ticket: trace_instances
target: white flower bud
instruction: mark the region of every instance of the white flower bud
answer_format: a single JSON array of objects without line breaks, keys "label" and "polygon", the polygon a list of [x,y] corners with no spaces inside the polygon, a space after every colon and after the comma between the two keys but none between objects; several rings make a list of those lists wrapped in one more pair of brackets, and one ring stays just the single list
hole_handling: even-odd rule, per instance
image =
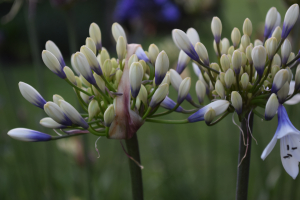
[{"label": "white flower bud", "polygon": [[288,83],[290,83],[293,77],[293,74],[290,68],[288,67],[286,67],[286,69],[288,72],[288,81],[287,79]]},{"label": "white flower bud", "polygon": [[96,46],[92,38],[91,37],[87,37],[86,40],[86,45],[91,51],[92,49],[92,51],[96,56],[97,52]]},{"label": "white flower bud", "polygon": [[100,110],[99,106],[97,101],[93,99],[89,104],[88,107],[89,121],[90,121],[96,116],[99,114]]},{"label": "white flower bud", "polygon": [[141,87],[143,75],[143,69],[142,65],[138,62],[134,62],[130,67],[129,74],[130,85],[131,89],[131,93],[132,97],[136,98],[139,93]]},{"label": "white flower bud", "polygon": [[71,59],[71,65],[73,69],[78,76],[80,75],[80,73],[78,69],[78,68],[75,63],[75,54],[76,53],[72,54]]},{"label": "white flower bud", "polygon": [[242,103],[243,104],[241,95],[236,91],[233,91],[231,94],[231,100],[232,104],[236,111],[239,116],[242,112],[242,105],[243,107]]},{"label": "white flower bud", "polygon": [[[215,52],[218,57],[219,55],[216,42],[214,39],[213,43],[213,47]],[[220,42],[219,45],[220,52],[222,52],[222,42]]]},{"label": "white flower bud", "polygon": [[281,59],[279,55],[277,54],[276,53],[274,57],[273,58],[271,67],[272,66],[277,65],[277,66],[281,66]]},{"label": "white flower bud", "polygon": [[88,61],[83,53],[79,52],[78,51],[75,55],[75,64],[77,67],[81,75],[90,83],[94,85],[95,83],[96,85],[93,75],[92,71],[88,62]]},{"label": "white flower bud", "polygon": [[159,53],[159,49],[158,48],[155,44],[151,44],[148,49],[149,57],[151,61],[151,63],[152,63],[154,64],[156,60]]},{"label": "white flower bud", "polygon": [[180,104],[182,103],[188,94],[190,89],[191,83],[191,79],[190,77],[186,77],[180,84],[179,88],[178,93],[177,103]]},{"label": "white flower bud", "polygon": [[162,82],[169,68],[169,59],[165,51],[161,51],[158,55],[155,64],[155,84],[158,85]]},{"label": "white flower bud", "polygon": [[118,39],[121,35],[124,39],[126,44],[127,44],[127,40],[125,32],[122,26],[119,24],[115,22],[114,24],[113,22],[112,29],[112,33],[115,40],[117,42]]},{"label": "white flower bud", "polygon": [[98,51],[101,50],[102,46],[101,35],[101,31],[99,27],[96,23],[91,23],[90,27],[89,28],[89,34],[90,36],[93,40],[95,44]]},{"label": "white flower bud", "polygon": [[277,26],[274,30],[272,34],[272,37],[275,37],[278,43],[280,41],[281,37],[282,30],[280,26]]},{"label": "white flower bud", "polygon": [[279,103],[282,104],[283,104],[287,96],[288,96],[289,90],[290,89],[288,81],[285,82],[285,83],[277,93]]},{"label": "white flower bud", "polygon": [[160,83],[162,84],[167,83],[168,84],[172,83],[170,81],[170,74],[168,71],[162,82]]},{"label": "white flower bud", "polygon": [[253,45],[254,44],[251,44],[247,46],[246,51],[246,56],[250,65],[251,64],[253,63],[252,57],[251,53],[252,55]]},{"label": "white flower bud", "polygon": [[249,75],[246,73],[244,73],[241,77],[241,81],[242,87],[245,91],[247,87],[249,82]]},{"label": "white flower bud", "polygon": [[[82,83],[81,79],[77,76],[75,76],[77,87],[81,88],[82,87]],[[80,76],[84,79],[81,75]],[[88,84],[90,85],[89,82]],[[86,80],[86,82],[87,82],[87,81]]]},{"label": "white flower bud", "polygon": [[142,101],[144,105],[147,105],[147,99],[148,95],[147,90],[144,85],[141,85],[140,92],[139,90],[138,98]]},{"label": "white flower bud", "polygon": [[178,62],[176,70],[179,74],[181,74],[188,64],[190,60],[190,58],[184,51],[180,50],[179,56],[178,58]]},{"label": "white flower bud", "polygon": [[64,100],[64,98],[59,95],[55,94],[54,96],[53,94],[53,102],[57,104],[59,107],[59,100]]},{"label": "white flower bud", "polygon": [[217,17],[213,17],[211,25],[211,29],[214,37],[214,40],[217,42],[215,43],[219,43],[221,38],[222,29],[222,25],[221,20]]},{"label": "white flower bud", "polygon": [[252,22],[247,18],[246,18],[243,24],[243,34],[245,35],[249,35],[247,36],[251,37],[252,31]]},{"label": "white flower bud", "polygon": [[257,39],[254,41],[254,47],[261,45],[262,47],[263,43],[261,40]]},{"label": "white flower bud", "polygon": [[105,126],[109,127],[113,121],[115,117],[115,113],[114,106],[112,103],[111,106],[110,104],[104,113],[104,118]]},{"label": "white flower bud", "polygon": [[138,58],[136,54],[134,54],[129,58],[128,62],[128,66],[131,67],[132,63],[137,62],[138,62]]},{"label": "white flower bud", "polygon": [[268,121],[272,119],[275,115],[277,112],[277,111],[279,104],[276,94],[273,93],[269,98],[266,105],[265,110],[265,119]]},{"label": "white flower bud", "polygon": [[105,60],[104,64],[102,66],[102,71],[104,76],[108,78],[110,76],[112,69],[112,64],[110,59],[106,59],[108,60]]},{"label": "white flower bud", "polygon": [[72,105],[67,102],[63,100],[59,100],[60,107],[68,118],[75,124],[79,125],[84,128],[87,129],[89,126],[86,121],[82,118],[80,114]]},{"label": "white flower bud", "polygon": [[230,67],[230,61],[227,55],[222,55],[220,61],[221,66],[224,72],[226,72]]},{"label": "white flower bud", "polygon": [[16,128],[11,130],[7,133],[7,134],[11,137],[18,140],[29,142],[50,141],[49,140],[53,139],[51,138],[53,137],[49,135],[41,132],[29,129],[23,128]]},{"label": "white flower bud", "polygon": [[102,75],[102,71],[99,63],[95,55],[91,49],[90,49],[86,46],[81,46],[80,51],[82,53],[83,53],[86,59],[87,60],[90,67],[93,71],[99,75]]},{"label": "white flower bud", "polygon": [[48,117],[47,117],[42,119],[41,118],[40,123],[41,125],[47,128],[55,129],[59,129],[66,128],[67,126],[60,124],[55,121],[52,118]]},{"label": "white flower bud", "polygon": [[242,66],[245,66],[247,63],[247,58],[245,53],[243,52],[241,52],[242,58]]},{"label": "white flower bud", "polygon": [[110,56],[106,49],[103,47],[100,54],[98,54],[97,59],[100,64],[101,68],[103,66],[105,61],[108,59],[110,59]]},{"label": "white flower bud", "polygon": [[194,60],[198,61],[199,59],[199,57],[194,48],[194,47],[190,41],[188,37],[183,31],[178,29],[174,29],[172,32],[173,41],[174,40],[176,45],[188,55]]},{"label": "white flower bud", "polygon": [[50,40],[49,39],[46,43],[45,47],[47,51],[51,52],[57,59],[59,62],[62,68],[65,66],[65,63],[62,55],[59,49],[55,44],[55,43]]},{"label": "white flower bud", "polygon": [[195,86],[197,96],[198,98],[199,103],[202,104],[204,102],[204,98],[206,94],[206,87],[202,81],[200,80],[199,79],[196,83],[196,88]]},{"label": "white flower bud", "polygon": [[273,57],[276,52],[277,45],[277,41],[275,37],[272,37],[268,39],[268,42],[266,46],[266,50],[268,55],[268,59],[271,60],[272,60]]},{"label": "white flower bud", "polygon": [[193,28],[189,28],[186,33],[187,35],[187,36],[193,45],[194,45],[198,42],[200,42],[200,40],[198,32]]},{"label": "white flower bud", "polygon": [[[288,58],[287,63],[291,62],[292,61],[295,57],[295,56],[294,52],[291,52]],[[296,63],[294,62],[292,63],[290,64],[292,65],[294,63]]]},{"label": "white flower bud", "polygon": [[97,85],[100,90],[104,93],[105,93],[105,81],[102,79],[103,78],[95,73],[93,75],[95,79]]},{"label": "white flower bud", "polygon": [[238,28],[234,28],[232,32],[231,33],[231,39],[234,47],[237,48],[240,42],[241,38],[241,34]]},{"label": "white flower bud", "polygon": [[205,113],[204,116],[204,120],[208,126],[211,122],[212,122],[216,115],[216,114],[215,110],[210,107],[209,107]]},{"label": "white flower bud", "polygon": [[259,45],[253,48],[251,56],[253,61],[253,64],[259,76],[262,76],[264,71],[266,59],[267,53],[266,55],[266,51],[264,47]]},{"label": "white flower bud", "polygon": [[125,40],[123,36],[120,36],[117,41],[116,48],[117,53],[118,57],[118,58],[120,61],[124,59],[126,54],[126,44]]},{"label": "white flower bud", "polygon": [[215,89],[218,94],[222,100],[223,99],[225,98],[225,90],[223,85],[220,80],[217,80],[216,84],[215,85]]},{"label": "white flower bud", "polygon": [[42,58],[45,65],[54,73],[58,76],[63,79],[67,78],[66,77],[65,73],[63,72],[63,68],[58,60],[55,56],[55,55],[50,52],[51,51],[43,50],[42,54]]},{"label": "white flower bud", "polygon": [[221,51],[221,56],[223,54],[227,54],[228,50],[230,46],[230,43],[228,39],[227,38],[223,38],[221,41],[222,45],[220,46],[222,46]]},{"label": "white flower bud", "polygon": [[[81,74],[79,78],[81,83],[87,87],[91,87],[91,85]],[[78,85],[78,81],[76,81],[77,83],[77,87]]]},{"label": "white flower bud", "polygon": [[58,123],[61,124],[68,126],[70,126],[72,125],[72,121],[68,118],[61,108],[55,103],[51,102],[47,102],[44,106],[44,109],[48,116],[50,117]]},{"label": "white flower bud", "polygon": [[228,69],[225,74],[225,83],[227,88],[229,89],[232,85],[234,83],[235,79],[234,73],[232,69]]},{"label": "white flower bud", "polygon": [[275,65],[271,67],[271,73],[273,80],[276,74],[280,69],[278,65]]},{"label": "white flower bud", "polygon": [[249,46],[250,42],[250,37],[247,35],[243,35],[241,39],[241,43],[244,49],[245,49]]},{"label": "white flower bud", "polygon": [[281,47],[281,59],[282,65],[285,65],[287,62],[289,56],[292,50],[292,48],[291,44],[288,39],[285,39]]},{"label": "white flower bud", "polygon": [[242,55],[240,51],[239,50],[235,50],[233,53],[232,58],[232,67],[236,75],[239,75],[240,74],[240,70],[242,65]]},{"label": "white flower bud", "polygon": [[283,26],[281,38],[285,39],[288,35],[296,22],[298,18],[299,12],[299,8],[298,4],[292,4],[294,5],[290,6],[285,15]]},{"label": "white flower bud", "polygon": [[65,73],[68,80],[75,85],[77,85],[75,76],[73,72],[69,67],[65,66],[63,70],[64,70]]},{"label": "white flower bud", "polygon": [[270,34],[276,22],[277,18],[277,9],[274,7],[272,7],[272,9],[271,7],[267,13],[265,20],[265,26],[264,33],[264,37],[267,38]]},{"label": "white flower bud", "polygon": [[[168,94],[169,90],[169,85],[167,84],[160,84],[158,88],[153,95],[150,103],[149,106],[152,108],[156,107],[157,105],[158,104],[165,99],[165,98]],[[174,71],[176,72],[175,69]]]},{"label": "white flower bud", "polygon": [[205,65],[209,66],[209,59],[207,51],[205,47],[202,43],[198,42],[197,44],[196,42],[195,49],[196,51],[201,60],[203,61]]},{"label": "white flower bud", "polygon": [[41,96],[37,90],[28,84],[27,84],[23,82],[19,82],[19,88],[21,93],[24,98],[32,104],[42,109],[44,108],[44,106],[46,103],[45,99]]},{"label": "white flower bud", "polygon": [[170,80],[172,85],[177,92],[179,89],[180,83],[182,82],[182,78],[181,77],[175,70],[171,69],[170,70]]},{"label": "white flower bud", "polygon": [[233,46],[230,46],[228,50],[228,54],[232,56],[234,51],[235,50]]}]

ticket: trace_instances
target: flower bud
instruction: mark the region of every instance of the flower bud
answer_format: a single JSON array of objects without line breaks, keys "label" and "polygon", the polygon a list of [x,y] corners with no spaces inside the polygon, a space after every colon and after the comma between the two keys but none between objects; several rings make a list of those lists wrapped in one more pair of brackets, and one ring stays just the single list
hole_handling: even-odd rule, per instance
[{"label": "flower bud", "polygon": [[105,126],[109,127],[112,123],[114,121],[115,115],[114,105],[112,104],[108,106],[108,107],[104,113],[104,118]]},{"label": "flower bud", "polygon": [[272,65],[271,72],[271,73],[273,80],[276,74],[280,69],[278,65],[274,65],[273,67]]},{"label": "flower bud", "polygon": [[108,78],[110,76],[112,69],[112,64],[110,59],[106,59],[108,60],[105,60],[104,64],[102,66],[102,71],[104,76]]},{"label": "flower bud", "polygon": [[[241,52],[242,58],[242,66],[245,66],[247,63],[247,58],[245,53],[243,52]],[[242,70],[243,70],[243,69],[242,68]]]},{"label": "flower bud", "polygon": [[217,100],[207,105],[200,109],[196,112],[190,116],[188,117],[188,121],[191,122],[203,121],[204,120],[204,116],[208,109],[210,108],[214,110],[216,114],[215,115],[217,116],[225,112],[229,106],[229,102],[226,100]]},{"label": "flower bud", "polygon": [[149,57],[151,61],[151,63],[152,63],[154,64],[156,60],[159,53],[159,49],[158,48],[155,44],[151,44],[148,49]]},{"label": "flower bud", "polygon": [[[161,101],[163,101],[168,94],[169,90],[169,85],[167,84],[161,84],[157,89],[153,95],[151,100],[149,106],[152,108],[156,107]],[[176,72],[175,69],[174,71]]]},{"label": "flower bud", "polygon": [[125,32],[122,26],[119,24],[115,22],[114,24],[113,22],[112,29],[112,33],[115,40],[117,42],[119,37],[122,36],[124,39],[126,44],[127,44],[127,40]]},{"label": "flower bud", "polygon": [[270,66],[278,65],[276,66],[281,66],[281,59],[279,55],[277,54],[275,54],[272,61],[272,65]]},{"label": "flower bud", "polygon": [[241,39],[241,43],[244,49],[245,49],[249,46],[250,42],[250,39],[248,35],[243,35]]},{"label": "flower bud", "polygon": [[267,38],[270,34],[276,22],[277,16],[277,9],[274,7],[272,7],[272,9],[271,7],[267,13],[265,20],[265,26],[264,33],[264,37]]},{"label": "flower bud", "polygon": [[262,45],[261,46],[263,45],[263,42],[261,40],[257,39],[254,41],[254,47]]},{"label": "flower bud", "polygon": [[165,83],[170,84],[170,74],[168,71],[162,82],[160,83],[163,84]]},{"label": "flower bud", "polygon": [[110,59],[109,52],[108,54],[107,50],[103,47],[100,54],[98,54],[97,59],[100,64],[101,68],[103,66],[105,61],[108,59]]},{"label": "flower bud", "polygon": [[199,76],[201,73],[201,77],[202,76],[200,68],[200,66],[199,66],[195,63],[194,62],[192,63],[194,74],[195,72],[196,76]]},{"label": "flower bud", "polygon": [[216,115],[215,109],[214,111],[211,107],[209,107],[206,112],[204,116],[204,119],[207,125],[208,125],[212,122]]},{"label": "flower bud", "polygon": [[179,88],[178,93],[177,103],[180,104],[182,103],[187,96],[189,92],[191,84],[191,79],[190,77],[186,77],[180,84]]},{"label": "flower bud", "polygon": [[236,91],[233,91],[231,94],[231,100],[232,104],[236,111],[239,116],[242,112],[242,104],[243,104],[241,95]]},{"label": "flower bud", "polygon": [[41,118],[40,123],[41,125],[47,128],[56,129],[62,129],[67,127],[67,126],[60,124],[55,121],[52,118],[48,117],[47,117],[42,119]]},{"label": "flower bud", "polygon": [[[295,57],[295,56],[294,52],[291,52],[288,58],[287,63],[291,62],[292,61]],[[292,65],[294,63],[296,63],[294,62],[292,63],[290,64]]]},{"label": "flower bud", "polygon": [[[218,53],[217,45],[214,39],[213,43],[213,47],[215,52],[218,57],[219,55],[219,51]],[[222,42],[220,42],[219,45],[220,52],[222,52]]]},{"label": "flower bud", "polygon": [[278,43],[280,41],[281,37],[282,30],[280,26],[277,26],[274,30],[272,34],[272,37],[275,37]]},{"label": "flower bud", "polygon": [[77,83],[76,84],[76,79],[74,73],[73,72],[69,67],[65,66],[63,70],[65,73],[67,78],[72,84],[76,85]]},{"label": "flower bud", "polygon": [[59,95],[55,94],[54,96],[53,94],[53,102],[59,106],[59,100],[64,100],[63,97],[62,97]]},{"label": "flower bud", "polygon": [[284,65],[288,62],[287,61],[292,49],[291,44],[288,39],[285,39],[281,47],[281,59],[282,65]]},{"label": "flower bud", "polygon": [[93,40],[95,44],[98,51],[101,50],[102,46],[101,35],[101,31],[99,27],[96,23],[92,23],[89,28],[89,34],[90,36]]},{"label": "flower bud", "polygon": [[71,65],[73,69],[77,75],[80,75],[80,73],[77,66],[76,67],[75,60],[75,54],[76,53],[72,54],[71,59]]},{"label": "flower bud", "polygon": [[82,76],[90,83],[94,85],[95,84],[96,84],[95,80],[87,59],[86,58],[83,53],[79,52],[78,51],[75,55],[75,63],[78,68],[79,71]]},{"label": "flower bud", "polygon": [[231,34],[231,38],[234,48],[237,48],[239,44],[241,39],[241,35],[240,32],[238,28],[234,28]]},{"label": "flower bud", "polygon": [[211,29],[214,37],[214,40],[217,42],[215,43],[219,43],[221,38],[222,29],[222,25],[221,20],[217,17],[213,17],[211,25]]},{"label": "flower bud", "polygon": [[288,81],[287,79],[288,83],[290,83],[293,77],[293,74],[290,68],[288,67],[286,67],[286,69],[288,72]]},{"label": "flower bud", "polygon": [[67,125],[65,126],[70,126],[72,125],[72,121],[68,118],[61,108],[55,103],[51,102],[47,102],[44,106],[44,109],[47,115],[53,119],[55,121],[60,124]]},{"label": "flower bud", "polygon": [[239,75],[242,64],[242,55],[240,51],[239,50],[235,50],[233,53],[232,58],[232,67],[236,75]]},{"label": "flower bud", "polygon": [[96,73],[101,76],[102,74],[102,70],[98,61],[95,55],[92,50],[90,50],[87,46],[83,46],[80,48],[80,52],[83,53],[86,58],[91,69]]},{"label": "flower bud", "polygon": [[[171,110],[175,107],[177,103],[176,103],[171,99],[167,96],[166,97],[161,103],[160,106],[166,109]],[[174,111],[178,112],[182,112],[184,109],[180,106]]]},{"label": "flower bud", "polygon": [[196,61],[200,60],[199,59],[199,57],[197,53],[194,48],[194,47],[187,36],[184,32],[178,29],[174,29],[172,32],[172,36],[174,40],[176,45],[182,50],[192,59]]},{"label": "flower bud", "polygon": [[291,30],[296,22],[298,18],[299,12],[299,8],[298,4],[292,4],[294,5],[290,6],[285,15],[282,31],[281,38],[284,39],[288,36]]},{"label": "flower bud", "polygon": [[289,73],[286,69],[282,69],[278,71],[275,76],[273,80],[272,88],[271,91],[272,93],[276,93],[277,91],[281,89],[281,88],[285,83],[286,82],[287,82],[289,77]]},{"label": "flower bud", "polygon": [[64,79],[66,78],[66,76],[63,70],[63,68],[58,60],[55,56],[55,55],[50,52],[51,51],[43,50],[42,54],[42,58],[45,65],[54,73],[61,78]]},{"label": "flower bud", "polygon": [[229,46],[230,48],[230,43],[228,39],[227,38],[223,38],[221,41],[222,45],[220,46],[222,46],[221,51],[221,56],[223,54],[227,54],[228,52]]},{"label": "flower bud", "polygon": [[93,99],[89,104],[88,107],[89,121],[90,121],[96,116],[99,114],[100,110],[99,106],[97,101]]},{"label": "flower bud", "polygon": [[132,63],[137,62],[138,62],[138,58],[136,54],[134,54],[129,58],[128,62],[128,66],[131,67]]},{"label": "flower bud", "polygon": [[241,84],[243,89],[246,90],[248,86],[249,80],[249,75],[246,73],[244,73],[241,77]]},{"label": "flower bud", "polygon": [[253,64],[259,76],[262,76],[264,71],[266,59],[266,51],[264,47],[259,45],[253,48],[251,56],[253,61]]},{"label": "flower bud", "polygon": [[[77,87],[81,88],[82,87],[82,83],[80,78],[77,76],[75,76],[76,82]],[[82,77],[82,76],[81,75],[81,77]]]},{"label": "flower bud", "polygon": [[96,46],[92,38],[88,37],[86,39],[86,45],[91,51],[92,49],[92,51],[96,56],[97,52]]},{"label": "flower bud", "polygon": [[246,18],[243,24],[243,34],[245,35],[249,35],[247,36],[251,37],[252,31],[252,22],[247,18]]},{"label": "flower bud", "polygon": [[226,72],[230,67],[230,61],[228,57],[226,56],[228,55],[222,55],[220,61],[221,66],[224,72]]},{"label": "flower bud", "polygon": [[193,28],[189,28],[186,33],[187,35],[187,36],[193,45],[194,45],[198,42],[200,42],[200,40],[198,32]]},{"label": "flower bud", "polygon": [[116,78],[115,83],[117,85],[118,85],[120,81],[123,74],[124,73],[120,70],[119,69],[116,73],[115,80]]},{"label": "flower bud", "polygon": [[230,48],[229,46],[228,53],[228,54],[232,56],[234,51],[234,47],[232,45]]},{"label": "flower bud", "polygon": [[277,111],[279,104],[276,94],[273,93],[269,98],[266,105],[265,110],[265,119],[268,121],[272,119],[275,115],[277,112]]},{"label": "flower bud", "polygon": [[268,55],[268,59],[271,60],[272,60],[274,55],[275,55],[277,46],[277,41],[275,37],[272,37],[268,39],[268,42],[266,46],[266,50]]},{"label": "flower bud", "polygon": [[[87,87],[91,87],[91,85],[81,74],[79,78],[81,83]],[[78,82],[76,81],[77,82],[77,86],[78,86]]]},{"label": "flower bud", "polygon": [[158,85],[162,82],[168,70],[169,66],[169,59],[165,51],[161,51],[158,55],[155,64],[155,84]]},{"label": "flower bud", "polygon": [[178,91],[179,89],[180,83],[182,82],[182,78],[181,77],[175,70],[171,69],[170,70],[170,81],[175,90]]},{"label": "flower bud", "polygon": [[129,77],[131,90],[131,94],[133,98],[136,98],[140,90],[142,82],[143,74],[143,69],[142,65],[138,62],[134,62],[130,67],[129,73]]},{"label": "flower bud", "polygon": [[67,102],[63,100],[59,100],[60,107],[65,114],[73,123],[78,125],[86,129],[89,127],[89,126],[85,120],[84,120],[80,114],[72,105]]},{"label": "flower bud", "polygon": [[228,69],[225,74],[225,83],[227,88],[229,89],[232,85],[234,83],[235,79],[234,73],[232,69]]},{"label": "flower bud", "polygon": [[105,93],[105,81],[102,79],[103,78],[95,73],[93,75],[95,79],[96,83],[96,84],[100,90],[104,93]]},{"label": "flower bud", "polygon": [[198,55],[203,62],[206,66],[209,66],[209,59],[207,51],[205,47],[202,43],[198,42],[197,44],[196,42],[195,49]]},{"label": "flower bud", "polygon": [[46,103],[45,99],[40,95],[38,91],[28,84],[27,84],[23,82],[19,82],[19,88],[21,93],[24,98],[32,104],[42,109],[44,108],[44,106]]},{"label": "flower bud", "polygon": [[51,52],[57,59],[59,62],[62,68],[65,66],[65,63],[61,53],[59,49],[55,44],[55,43],[50,40],[49,39],[46,43],[45,47],[47,51]]},{"label": "flower bud", "polygon": [[220,80],[217,80],[216,84],[215,85],[215,89],[217,93],[220,97],[222,99],[226,98],[225,97],[225,90],[223,85]]},{"label": "flower bud", "polygon": [[290,87],[289,89],[289,84],[290,83],[286,82],[285,83],[277,93],[279,103],[282,104],[283,104],[285,100],[288,95]]},{"label": "flower bud", "polygon": [[185,51],[180,50],[179,56],[178,58],[178,62],[176,70],[180,75],[184,70],[188,64],[190,60],[190,57],[185,53],[183,52]]},{"label": "flower bud", "polygon": [[253,48],[253,44],[251,44],[247,46],[246,51],[246,56],[249,63],[250,64],[252,64],[253,63],[252,56],[251,56]]},{"label": "flower bud", "polygon": [[196,83],[196,88],[195,86],[197,96],[198,98],[199,103],[202,104],[204,102],[204,98],[206,94],[206,87],[202,81],[200,80],[199,79]]},{"label": "flower bud", "polygon": [[127,45],[123,36],[120,36],[117,41],[116,48],[117,53],[118,57],[118,58],[120,61],[124,59],[126,54],[126,45]]},{"label": "flower bud", "polygon": [[10,130],[7,134],[11,137],[15,139],[28,142],[32,142],[47,141],[51,140],[52,138],[50,135],[37,131],[29,129],[23,128],[17,128]]},{"label": "flower bud", "polygon": [[[217,71],[220,71],[220,68],[218,64],[216,63],[211,63],[210,68],[211,68]],[[212,73],[213,77],[215,78],[219,75],[217,73],[213,72]]]},{"label": "flower bud", "polygon": [[139,90],[138,98],[142,101],[144,105],[147,105],[147,99],[148,95],[147,90],[144,85],[141,85],[140,92]]}]

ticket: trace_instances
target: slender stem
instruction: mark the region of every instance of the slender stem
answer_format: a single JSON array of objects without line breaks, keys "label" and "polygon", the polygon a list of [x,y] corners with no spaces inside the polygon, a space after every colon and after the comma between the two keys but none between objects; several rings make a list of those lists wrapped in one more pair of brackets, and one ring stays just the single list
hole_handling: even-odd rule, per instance
[{"label": "slender stem", "polygon": [[[236,191],[236,200],[247,200],[248,190],[249,175],[250,165],[251,145],[252,137],[251,139],[250,133],[248,129],[250,127],[252,133],[253,127],[253,112],[250,116],[249,122],[249,126],[248,125],[248,116],[241,121],[241,128],[244,132],[240,134],[239,145],[238,163],[239,165],[237,174]],[[243,133],[246,134],[247,141],[248,145],[246,146],[244,145],[243,138]]]},{"label": "slender stem", "polygon": [[159,119],[147,118],[146,121],[151,122],[159,123],[168,124],[183,124],[188,123],[190,122],[186,119],[182,120],[163,120]]},{"label": "slender stem", "polygon": [[290,61],[290,62],[285,65],[288,66],[292,64],[297,60],[300,58],[300,54],[296,55],[296,57]]},{"label": "slender stem", "polygon": [[[133,200],[143,200],[143,187],[142,176],[141,167],[136,164],[133,160],[129,158],[129,164],[131,179],[131,183]],[[137,134],[134,134],[132,138],[125,140],[126,145],[127,149],[127,152],[131,158],[132,157],[136,162],[141,163],[139,150]]]}]

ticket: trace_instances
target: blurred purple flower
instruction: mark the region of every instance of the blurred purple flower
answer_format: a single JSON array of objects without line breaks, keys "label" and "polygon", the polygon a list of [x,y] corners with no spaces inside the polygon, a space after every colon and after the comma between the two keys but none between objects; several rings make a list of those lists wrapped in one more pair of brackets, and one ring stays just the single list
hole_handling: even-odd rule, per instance
[{"label": "blurred purple flower", "polygon": [[161,22],[176,22],[180,17],[180,11],[177,5],[172,2],[171,0],[144,0],[142,1],[138,0],[118,0],[117,3],[114,13],[114,17],[116,21],[121,21],[130,20],[139,17],[146,16],[150,16],[154,19]]}]

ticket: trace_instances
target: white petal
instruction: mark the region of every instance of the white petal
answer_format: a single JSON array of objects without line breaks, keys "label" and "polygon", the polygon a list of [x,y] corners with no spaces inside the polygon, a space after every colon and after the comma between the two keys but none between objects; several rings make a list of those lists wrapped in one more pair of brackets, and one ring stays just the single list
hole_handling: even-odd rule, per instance
[{"label": "white petal", "polygon": [[265,160],[265,159],[270,153],[273,149],[277,141],[277,138],[275,134],[272,139],[265,149],[264,150],[261,156],[261,159],[264,160]]},{"label": "white petal", "polygon": [[294,105],[299,103],[300,101],[300,94],[297,94],[289,100],[285,102],[285,104],[290,105]]},{"label": "white petal", "polygon": [[286,142],[286,137],[285,137],[280,140],[280,148],[281,160],[284,168],[289,175],[294,179],[297,177],[299,170],[298,166],[298,162],[295,157],[283,158],[289,153],[286,148],[287,143]]},{"label": "white petal", "polygon": [[291,81],[289,86],[290,86],[289,92],[288,95],[289,95],[293,94],[295,87],[295,81]]}]

